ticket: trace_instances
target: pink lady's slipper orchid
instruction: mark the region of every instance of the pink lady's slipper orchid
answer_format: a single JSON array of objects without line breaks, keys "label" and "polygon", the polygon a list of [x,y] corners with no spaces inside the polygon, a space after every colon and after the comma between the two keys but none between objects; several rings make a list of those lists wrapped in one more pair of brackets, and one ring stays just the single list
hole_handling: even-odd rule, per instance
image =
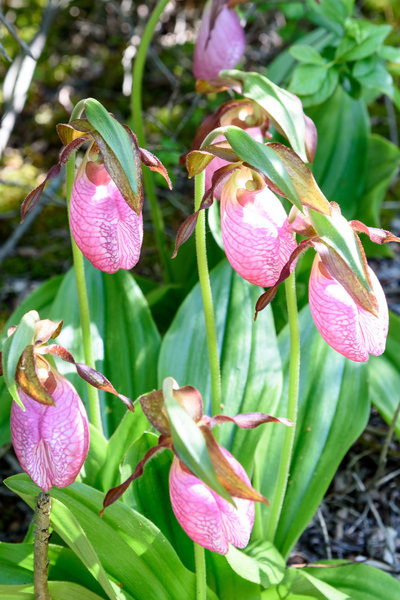
[{"label": "pink lady's slipper orchid", "polygon": [[98,269],[108,273],[113,273],[120,269],[130,269],[134,267],[139,259],[143,236],[143,224],[142,213],[138,214],[130,208],[102,163],[98,164],[94,162],[84,160],[76,176],[72,190],[70,206],[70,221],[71,231],[76,243],[86,258]]},{"label": "pink lady's slipper orchid", "polygon": [[276,196],[255,173],[246,167],[242,167],[234,172],[223,187],[221,195],[221,229],[225,252],[230,263],[240,276],[253,284],[265,287],[274,285],[278,279],[282,269],[297,245],[289,225],[286,213],[280,201]]},{"label": "pink lady's slipper orchid", "polygon": [[194,55],[193,72],[196,79],[211,79],[217,77],[221,70],[234,68],[242,57],[245,47],[245,35],[238,16],[234,10],[227,7],[228,2],[221,2],[221,0],[209,0],[205,7],[196,43]]},{"label": "pink lady's slipper orchid", "polygon": [[[43,357],[47,354],[52,354],[74,365],[78,374],[88,383],[98,388],[116,394],[132,411],[132,402],[127,398],[119,394],[108,380],[100,373],[86,365],[76,362],[70,353],[60,345],[47,343],[51,338],[55,339],[61,331],[63,321],[40,320],[37,311],[31,311],[22,318],[20,332],[15,336],[20,326],[10,328],[8,332],[7,347],[8,357],[20,352],[21,338],[25,337],[26,346],[19,358],[16,368],[12,366],[13,381],[5,380],[14,399],[11,411],[11,435],[14,448],[21,466],[31,478],[44,492],[55,486],[59,488],[68,486],[75,480],[87,456],[89,447],[89,425],[85,409],[73,385],[64,377]],[[9,363],[10,358],[5,357],[5,369]],[[16,394],[12,393],[16,386]]]},{"label": "pink lady's slipper orchid", "polygon": [[45,492],[54,487],[63,488],[74,482],[87,456],[89,445],[89,429],[88,420],[85,409],[75,389],[63,376],[52,370],[52,385],[55,386],[51,393],[55,406],[41,404],[29,396],[22,390],[17,391],[24,406],[25,411],[13,401],[11,413],[11,436],[15,452],[22,468],[31,478],[34,483]]},{"label": "pink lady's slipper orchid", "polygon": [[58,175],[62,166],[76,150],[85,143],[89,143],[88,149],[74,180],[70,202],[70,227],[73,238],[84,255],[97,268],[108,273],[113,273],[121,269],[132,269],[139,259],[143,236],[142,206],[143,207],[142,163],[163,176],[171,189],[171,183],[163,165],[154,155],[138,146],[137,138],[129,128],[123,126],[97,101],[89,98],[82,102],[82,110],[86,112],[86,117],[72,120],[67,124],[58,124],[57,132],[64,146],[60,152],[58,164],[51,168],[45,180],[25,198],[21,210],[23,220],[28,212],[32,210],[39,200],[45,186],[48,181]]},{"label": "pink lady's slipper orchid", "polygon": [[[254,501],[247,499],[232,497],[235,503],[235,507],[216,493],[188,470],[182,462],[175,457],[172,464],[169,476],[170,497],[173,510],[179,523],[188,536],[194,541],[205,548],[220,554],[227,554],[230,543],[239,548],[244,548],[248,543],[254,522],[255,506]],[[226,450],[220,447],[221,452],[237,475],[250,487],[250,481],[245,471],[238,461]]]},{"label": "pink lady's slipper orchid", "polygon": [[[229,422],[246,429],[251,429],[268,422],[278,422],[291,427],[292,422],[284,418],[274,417],[261,413],[240,414],[232,417],[225,415],[210,417],[203,414],[203,405],[201,395],[195,388],[188,386],[180,388],[172,378],[167,378],[162,389],[140,397],[142,409],[149,421],[161,434],[157,445],[149,449],[132,474],[126,481],[108,491],[103,503],[104,509],[118,499],[132,482],[143,474],[144,466],[149,459],[162,449],[169,448],[174,454],[169,479],[171,505],[178,521],[189,537],[200,545],[220,554],[227,554],[230,544],[243,548],[248,543],[253,525],[256,500],[268,504],[267,500],[253,488],[245,471],[238,461],[226,450],[218,445],[211,431],[213,426]],[[205,461],[205,456],[200,463],[194,461],[190,469],[185,461],[192,451],[188,438],[174,437],[184,422],[186,430],[193,428],[191,432],[192,437],[200,436],[205,451],[201,455],[207,454],[216,478],[210,480],[208,485],[193,472],[197,470],[205,479],[204,471],[200,468]],[[164,392],[168,386],[171,390],[172,397],[168,397],[168,407],[174,406],[173,412],[174,418],[171,423]],[[233,500],[234,505],[218,494],[217,489]],[[180,453],[174,445],[179,442]],[[199,448],[199,439],[194,444]],[[176,402],[180,407],[177,413]]]},{"label": "pink lady's slipper orchid", "polygon": [[[219,169],[229,164],[228,161],[223,159],[216,156],[209,165],[205,168],[205,189],[207,190],[212,187],[212,178],[215,172]],[[260,127],[249,127],[245,131],[257,141],[263,143],[263,135]],[[221,182],[214,190],[213,194],[216,199],[220,200],[223,186]],[[219,136],[214,140],[214,144],[225,140],[224,136]]]},{"label": "pink lady's slipper orchid", "polygon": [[372,286],[378,305],[378,314],[374,315],[360,307],[339,282],[329,275],[317,253],[314,260],[309,283],[309,300],[312,317],[318,330],[325,341],[338,352],[352,360],[361,362],[368,361],[369,354],[378,355],[384,353],[388,329],[388,308],[384,292],[376,276],[368,266],[368,272]]},{"label": "pink lady's slipper orchid", "polygon": [[385,230],[369,227],[358,221],[348,221],[342,216],[338,205],[333,202],[329,204],[330,213],[311,212],[305,206],[302,213],[293,208],[289,217],[292,230],[305,237],[294,250],[282,270],[276,283],[259,298],[256,304],[256,313],[264,308],[274,298],[278,285],[288,277],[293,263],[307,248],[312,247],[317,253],[314,259],[309,282],[309,301],[312,317],[323,339],[335,350],[353,361],[364,362],[368,360],[370,354],[380,355],[384,352],[388,330],[388,308],[384,292],[377,278],[367,263],[358,232],[367,234],[374,243],[400,242],[400,238]]}]

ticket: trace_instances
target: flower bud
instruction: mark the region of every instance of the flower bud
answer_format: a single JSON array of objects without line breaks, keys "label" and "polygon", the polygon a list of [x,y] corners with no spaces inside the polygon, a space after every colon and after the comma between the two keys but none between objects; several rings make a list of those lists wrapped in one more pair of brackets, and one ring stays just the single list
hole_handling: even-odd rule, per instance
[{"label": "flower bud", "polygon": [[243,28],[241,27],[239,18],[235,11],[224,6],[218,11],[216,4],[209,1],[205,7],[196,43],[194,55],[193,73],[196,79],[211,79],[217,77],[221,70],[234,68],[242,56],[245,46],[245,38]]}]

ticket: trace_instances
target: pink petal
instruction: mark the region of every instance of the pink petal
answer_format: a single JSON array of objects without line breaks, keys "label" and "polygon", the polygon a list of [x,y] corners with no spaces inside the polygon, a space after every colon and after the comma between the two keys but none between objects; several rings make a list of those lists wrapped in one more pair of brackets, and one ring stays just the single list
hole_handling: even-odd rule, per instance
[{"label": "pink petal", "polygon": [[364,362],[368,360],[369,354],[378,355],[382,354],[385,349],[388,326],[388,309],[386,299],[382,288],[373,271],[368,266],[368,271],[371,281],[372,287],[378,302],[378,318],[357,305],[341,284],[331,277],[324,268],[318,255],[316,255],[311,272],[309,286],[309,300],[312,317],[323,339],[334,349],[348,358],[354,361]]},{"label": "pink petal", "polygon": [[[222,498],[196,477],[187,471],[176,457],[174,457],[169,476],[170,497],[173,510],[180,525],[191,539],[203,547],[220,554],[227,554],[230,543],[240,548],[245,547],[249,540],[254,521],[254,502],[249,500],[233,498],[237,508]],[[250,485],[249,478],[240,463],[225,449],[221,448],[222,452],[241,479]]]},{"label": "pink petal", "polygon": [[[218,157],[215,157],[211,162],[205,169],[205,190],[211,189],[212,183],[212,177],[216,170],[220,168],[229,164],[229,162],[225,160]],[[262,132],[260,127],[250,127],[245,130],[252,138],[261,143],[263,142],[263,137]],[[214,191],[214,197],[220,201],[223,184],[218,184]],[[225,140],[225,136],[219,136],[213,140],[213,144],[214,143]]]},{"label": "pink petal", "polygon": [[246,183],[245,168],[240,172],[236,172],[224,186],[221,196],[221,226],[224,248],[228,259],[233,268],[246,280],[256,285],[267,287],[274,285],[278,279],[281,271],[296,246],[296,242],[290,230],[286,213],[280,201],[269,188],[265,187],[257,192],[246,192],[245,187]]},{"label": "pink petal", "polygon": [[25,407],[25,412],[13,401],[11,413],[11,430],[12,442],[17,456],[22,468],[28,473],[31,478],[44,492],[55,486],[60,488],[65,487],[74,482],[86,458],[89,447],[89,432],[88,421],[85,409],[74,387],[62,376],[55,374],[57,384],[52,396],[57,406],[45,406],[35,401],[22,391],[18,390],[19,396]]},{"label": "pink petal", "polygon": [[96,185],[88,178],[84,163],[77,174],[73,187],[70,205],[70,223],[72,234],[77,245],[89,261],[98,269],[108,273],[113,273],[120,269],[131,269],[137,262],[139,258],[143,236],[143,228],[142,215],[138,215],[128,206],[115,184],[108,176],[103,168],[104,179],[98,173],[95,180],[101,183]]},{"label": "pink petal", "polygon": [[219,14],[210,35],[210,24],[211,4],[210,0],[205,7],[195,47],[194,56],[193,72],[196,79],[211,79],[218,76],[219,72],[224,69],[230,69],[235,67],[242,56],[245,48],[245,35],[238,16],[235,11],[224,7]]}]

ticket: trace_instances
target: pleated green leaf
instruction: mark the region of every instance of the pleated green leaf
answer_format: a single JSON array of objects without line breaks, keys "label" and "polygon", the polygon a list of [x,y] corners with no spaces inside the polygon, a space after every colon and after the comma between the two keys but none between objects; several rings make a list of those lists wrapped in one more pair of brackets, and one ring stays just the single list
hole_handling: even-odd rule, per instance
[{"label": "pleated green leaf", "polygon": [[256,544],[253,544],[244,551],[238,549],[231,545],[226,556],[228,562],[234,571],[243,578],[254,583],[257,583],[267,588],[280,583],[284,576],[285,570],[285,562],[283,558],[273,545],[270,542],[264,541]]},{"label": "pleated green leaf", "polygon": [[[103,600],[104,596],[100,596],[85,588],[75,583],[67,581],[49,581],[49,591],[52,600],[71,600],[72,598],[75,600]],[[6,600],[35,600],[34,585],[0,585],[0,597]]]},{"label": "pleated green leaf", "polygon": [[[379,357],[371,356],[368,363],[369,371],[371,400],[374,405],[388,424],[392,423],[395,413],[400,401],[399,391],[400,389],[400,318],[394,313],[390,311],[389,331],[387,341],[387,347],[385,353]],[[400,440],[400,416],[398,416],[395,426],[396,435]]]},{"label": "pleated green leaf", "polygon": [[[290,476],[281,516],[274,542],[279,551],[286,557],[310,521],[325,493],[344,455],[363,430],[368,420],[370,407],[367,380],[368,368],[366,364],[353,362],[331,349],[321,337],[312,320],[309,308],[305,307],[300,314],[301,367],[300,378],[299,407]],[[278,427],[270,431],[266,428],[257,450],[256,461],[256,470],[259,491],[267,497],[271,504],[275,501],[277,470],[279,464],[283,433]],[[289,332],[287,326],[280,334],[280,349],[286,375],[286,381],[278,410],[279,414],[285,414],[287,401],[287,379],[289,348]],[[270,510],[261,506],[263,528],[267,528]]]},{"label": "pleated green leaf", "polygon": [[313,175],[324,193],[329,200],[339,202],[343,215],[347,218],[354,218],[358,213],[358,209],[362,207],[364,200],[361,196],[364,189],[367,163],[367,154],[369,127],[369,118],[364,101],[351,98],[339,85],[333,96],[318,106],[308,108],[307,114],[313,119],[318,131],[318,144],[313,166]]},{"label": "pleated green leaf", "polygon": [[[102,597],[106,597],[100,585],[74,553],[68,548],[53,544],[49,544],[48,554],[49,558],[49,580],[69,581],[79,584],[89,589]],[[34,555],[34,545],[31,543],[0,543],[0,585],[13,584],[22,584],[33,583]]]},{"label": "pleated green leaf", "polygon": [[327,568],[323,568],[313,569],[309,568],[305,569],[306,573],[312,576],[315,581],[317,579],[335,588],[353,600],[394,600],[400,597],[400,582],[394,577],[384,572],[380,569],[363,564],[350,564],[333,566],[334,562],[327,562]]},{"label": "pleated green leaf", "polygon": [[[147,519],[121,502],[117,502],[106,509],[101,519],[99,515],[104,495],[90,487],[76,483],[65,489],[52,489],[52,523],[55,530],[76,554],[93,574],[97,573],[97,579],[109,597],[140,600],[167,600],[171,598],[193,600],[195,593],[195,576],[183,566],[175,552],[161,532]],[[10,478],[6,482],[7,486],[22,497],[33,508],[39,490],[24,473]]]},{"label": "pleated green leaf", "polygon": [[[85,271],[92,325],[91,330],[96,369],[105,375],[119,392],[133,400],[143,393],[156,387],[156,369],[160,338],[146,301],[141,291],[130,274],[122,270],[112,275],[101,273],[85,260]],[[72,268],[66,275],[52,306],[50,312],[51,318],[64,320],[64,327],[56,341],[72,353],[77,362],[85,362],[81,335],[78,303],[74,273]],[[106,437],[112,434],[126,411],[126,407],[118,398],[100,391],[101,407]],[[72,381],[82,399],[86,402],[87,394],[86,383],[78,376],[72,365],[59,361],[57,365],[60,371]]]},{"label": "pleated green leaf", "polygon": [[[254,323],[254,311],[255,303],[262,290],[246,282],[234,272],[226,260],[211,272],[211,284],[215,308],[216,327],[222,374],[222,403],[221,412],[231,416],[239,413],[259,411],[278,416],[276,405],[280,392],[282,380],[281,366],[272,314],[269,308],[262,312]],[[164,377],[171,376],[181,385],[192,385],[201,392],[206,413],[210,410],[210,379],[205,327],[200,289],[197,284],[183,303],[165,336],[161,348],[158,369],[160,388]],[[284,427],[279,424],[267,424],[249,432],[229,424],[219,427],[218,442],[236,455],[247,470],[251,469],[255,447],[264,428]]]}]

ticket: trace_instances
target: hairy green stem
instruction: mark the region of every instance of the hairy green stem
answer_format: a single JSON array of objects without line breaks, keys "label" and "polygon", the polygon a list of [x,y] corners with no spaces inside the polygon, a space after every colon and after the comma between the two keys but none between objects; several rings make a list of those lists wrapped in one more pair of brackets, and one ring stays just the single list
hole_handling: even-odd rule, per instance
[{"label": "hairy green stem", "polygon": [[205,555],[204,548],[194,542],[194,557],[195,561],[196,583],[196,600],[206,600],[207,591],[206,574],[206,570]]},{"label": "hairy green stem", "polygon": [[295,274],[294,271],[285,282],[285,287],[290,335],[289,383],[288,388],[288,401],[287,416],[293,423],[293,427],[286,427],[285,430],[278,475],[275,498],[271,508],[271,512],[267,534],[267,539],[273,541],[275,536],[281,512],[290,473],[289,472],[295,435],[295,429],[297,414],[299,386],[300,366],[300,341],[295,280]]},{"label": "hairy green stem", "polygon": [[[199,213],[195,231],[196,249],[199,279],[202,296],[205,322],[211,381],[212,409],[212,416],[221,413],[221,403],[222,397],[220,367],[219,355],[214,314],[212,295],[207,259],[206,242],[205,212],[202,209]],[[195,176],[195,210],[199,209],[204,192],[205,171]]]},{"label": "hairy green stem", "polygon": [[[78,298],[84,355],[85,363],[95,370],[95,364],[92,347],[90,327],[90,312],[85,277],[83,255],[76,244],[70,231],[74,267]],[[101,432],[103,432],[98,391],[98,390],[87,383],[88,400],[89,406],[89,418],[91,423]],[[70,201],[73,183],[75,175],[75,158],[73,153],[66,164],[66,189],[68,213],[68,220],[70,216]],[[75,111],[71,114],[71,119],[76,117]]]},{"label": "hairy green stem", "polygon": [[46,492],[42,492],[38,495],[36,507],[36,523],[34,535],[34,586],[35,598],[42,600],[51,600],[48,584],[48,574],[49,566],[48,547],[50,536],[49,530],[50,526],[50,522],[51,500],[50,495]]},{"label": "hairy green stem", "polygon": [[[144,68],[148,49],[156,26],[162,13],[170,0],[160,0],[156,6],[147,23],[142,35],[141,41],[134,61],[132,75],[131,109],[133,129],[138,139],[139,146],[145,147],[146,143],[143,124],[142,101],[142,89]],[[149,202],[151,214],[159,256],[163,267],[163,274],[164,282],[169,282],[172,278],[172,270],[165,235],[163,217],[160,208],[158,204],[151,172],[145,167],[143,170],[143,183],[146,196]]]}]

